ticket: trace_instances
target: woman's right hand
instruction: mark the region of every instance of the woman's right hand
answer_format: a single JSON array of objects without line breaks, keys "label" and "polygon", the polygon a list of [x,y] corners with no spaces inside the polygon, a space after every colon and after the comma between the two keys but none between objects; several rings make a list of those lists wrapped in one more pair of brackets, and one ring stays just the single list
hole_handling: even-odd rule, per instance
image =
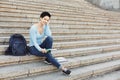
[{"label": "woman's right hand", "polygon": [[45,49],[41,49],[42,54],[43,53],[47,53],[47,50]]}]

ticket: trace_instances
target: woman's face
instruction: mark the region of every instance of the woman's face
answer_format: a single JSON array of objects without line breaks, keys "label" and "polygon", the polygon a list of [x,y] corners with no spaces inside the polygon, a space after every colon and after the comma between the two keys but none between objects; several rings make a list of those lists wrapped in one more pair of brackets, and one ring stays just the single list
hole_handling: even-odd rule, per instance
[{"label": "woman's face", "polygon": [[40,22],[41,21],[43,25],[45,25],[49,23],[50,17],[48,16],[44,16],[46,17],[40,18]]}]

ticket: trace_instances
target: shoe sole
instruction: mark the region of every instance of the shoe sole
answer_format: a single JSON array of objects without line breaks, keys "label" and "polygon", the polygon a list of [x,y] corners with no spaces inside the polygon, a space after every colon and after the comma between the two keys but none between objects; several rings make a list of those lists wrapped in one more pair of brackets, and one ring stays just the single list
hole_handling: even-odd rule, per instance
[{"label": "shoe sole", "polygon": [[49,63],[46,61],[43,62],[50,65],[52,64],[50,63]]}]

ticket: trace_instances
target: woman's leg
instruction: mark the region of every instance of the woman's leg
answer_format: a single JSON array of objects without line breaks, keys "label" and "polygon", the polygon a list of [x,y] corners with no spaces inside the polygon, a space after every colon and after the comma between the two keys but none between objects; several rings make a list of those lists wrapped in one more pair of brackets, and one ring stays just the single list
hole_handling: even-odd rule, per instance
[{"label": "woman's leg", "polygon": [[51,53],[46,53],[45,56],[48,60],[48,61],[58,68],[59,69],[61,65],[62,64],[58,64],[60,63],[53,57]]},{"label": "woman's leg", "polygon": [[[30,49],[31,54],[34,55],[39,56],[43,56],[47,58],[51,63],[59,69],[60,69],[66,74],[70,74],[71,71],[68,70],[62,66],[61,65],[52,55],[51,52],[45,53],[43,53],[39,51],[38,51],[33,45]],[[52,48],[53,39],[52,38],[48,36],[43,42],[40,46],[41,48],[50,49]]]},{"label": "woman's leg", "polygon": [[[40,46],[42,48],[43,48],[47,49],[52,48],[53,39],[52,38],[48,36],[43,42]],[[40,57],[45,56],[44,53],[41,52],[36,49],[35,46],[31,46],[30,49],[30,54],[38,56],[42,56]]]},{"label": "woman's leg", "polygon": [[[42,48],[48,49],[52,49],[53,40],[52,37],[48,36],[43,42],[40,46]],[[52,55],[51,52],[47,52],[49,53],[45,53],[44,55],[47,59],[48,61],[52,63],[52,64],[58,68],[61,66],[57,61]]]},{"label": "woman's leg", "polygon": [[53,42],[53,38],[49,36],[48,37],[47,36],[45,40],[44,40],[40,46],[41,48],[50,49],[52,48]]},{"label": "woman's leg", "polygon": [[[52,55],[51,52],[45,53],[43,53],[39,51],[33,46],[31,47],[30,48],[30,53],[33,55],[37,56],[46,57],[50,62],[51,63],[58,68],[61,66],[57,61]],[[43,42],[40,46],[42,48],[49,49],[53,48],[52,47],[53,40],[52,37],[50,37],[48,36]]]}]

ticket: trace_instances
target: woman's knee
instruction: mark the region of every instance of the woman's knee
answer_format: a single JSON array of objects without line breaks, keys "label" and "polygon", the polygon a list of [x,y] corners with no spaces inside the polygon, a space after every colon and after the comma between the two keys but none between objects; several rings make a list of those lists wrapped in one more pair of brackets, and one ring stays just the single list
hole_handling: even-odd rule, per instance
[{"label": "woman's knee", "polygon": [[40,56],[45,56],[41,53],[43,52],[38,51],[33,45],[31,48],[30,46],[30,53],[31,55]]},{"label": "woman's knee", "polygon": [[47,41],[52,42],[53,42],[53,38],[50,36],[49,35],[46,39]]}]

